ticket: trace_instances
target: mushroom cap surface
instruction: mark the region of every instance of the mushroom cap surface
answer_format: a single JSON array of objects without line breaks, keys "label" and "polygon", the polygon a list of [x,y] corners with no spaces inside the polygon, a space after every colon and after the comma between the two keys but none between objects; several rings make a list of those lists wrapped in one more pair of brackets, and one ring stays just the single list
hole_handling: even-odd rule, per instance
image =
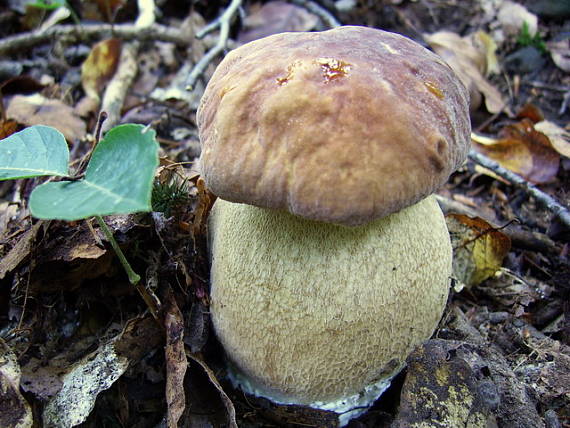
[{"label": "mushroom cap surface", "polygon": [[217,200],[210,215],[211,283],[211,313],[215,331],[232,364],[258,394],[278,402],[311,405],[343,399],[359,394],[369,385],[395,376],[414,347],[430,337],[439,322],[446,303],[451,273],[452,250],[444,218],[434,198],[430,196],[414,205],[363,226],[352,228],[304,219],[286,212]]},{"label": "mushroom cap surface", "polygon": [[358,225],[397,211],[420,200],[441,186],[466,157],[470,142],[469,104],[467,91],[449,66],[438,56],[411,40],[400,35],[370,28],[347,26],[322,32],[278,34],[246,44],[230,52],[217,68],[208,84],[198,110],[197,119],[202,149],[200,168],[207,187],[224,200],[289,211],[305,218],[347,225]]}]

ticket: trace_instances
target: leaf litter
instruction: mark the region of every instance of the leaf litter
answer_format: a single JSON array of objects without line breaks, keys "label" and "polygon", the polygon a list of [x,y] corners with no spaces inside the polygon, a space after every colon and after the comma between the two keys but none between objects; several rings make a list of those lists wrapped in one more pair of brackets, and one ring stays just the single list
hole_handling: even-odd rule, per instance
[{"label": "leaf litter", "polygon": [[[301,416],[299,410],[257,405],[234,391],[224,379],[220,351],[208,330],[208,314],[206,232],[208,210],[214,198],[187,164],[197,156],[194,108],[204,82],[199,82],[196,93],[186,93],[180,83],[196,61],[200,60],[212,41],[192,39],[192,46],[186,49],[166,40],[144,44],[147,62],[139,65],[139,81],[124,104],[122,121],[137,118],[156,129],[163,155],[186,183],[187,198],[178,200],[171,212],[109,217],[109,223],[121,247],[139,272],[147,272],[145,284],[162,309],[158,321],[145,314],[146,306],[134,292],[96,228],[83,221],[31,222],[26,202],[37,181],[21,180],[0,185],[0,273],[1,334],[21,369],[20,390],[27,392],[21,397],[36,409],[69,406],[71,416],[88,427],[110,423],[125,426],[155,426],[169,420],[170,426],[190,424],[235,426],[244,423],[283,425],[288,418],[326,425],[326,415]],[[470,286],[454,292],[437,336],[410,358],[410,368],[391,389],[391,396],[357,422],[363,426],[386,426],[395,421],[406,427],[406,409],[422,403],[414,398],[414,386],[438,393],[438,382],[431,372],[422,377],[413,362],[430,361],[457,374],[451,384],[460,398],[475,397],[466,409],[507,426],[539,426],[547,417],[566,424],[570,419],[567,396],[568,316],[568,247],[563,230],[553,234],[550,217],[527,195],[504,180],[497,180],[467,163],[441,193],[472,212],[455,233],[471,267]],[[533,76],[502,71],[504,56],[517,48],[517,34],[498,18],[497,2],[482,1],[468,8],[453,2],[434,2],[429,9],[423,2],[384,2],[380,4],[346,4],[334,11],[344,23],[375,26],[424,38],[458,70],[473,95],[472,115],[477,134],[491,140],[499,159],[514,159],[521,173],[543,183],[540,187],[569,205],[564,189],[568,182],[568,115],[563,110],[563,94],[555,88],[567,88],[570,81],[558,73],[564,65],[564,44],[550,52],[555,62]],[[17,59],[25,57],[40,59],[27,68],[44,86],[3,95],[7,116],[2,118],[6,134],[34,123],[51,123],[63,132],[70,144],[72,163],[89,151],[87,130],[94,129],[95,109],[80,112],[79,102],[85,94],[80,70],[96,43],[85,39],[70,47],[62,39],[50,57],[40,45],[12,55]],[[126,2],[83,2],[75,12],[83,19],[128,22],[135,19]],[[249,20],[269,32],[312,26],[317,15],[303,13],[289,22],[273,10]],[[219,2],[196,2],[184,28],[191,33],[219,16],[225,6]],[[548,107],[540,120],[513,116],[511,112],[528,102]],[[92,393],[84,395],[84,408],[73,401],[69,380],[76,379],[92,386]],[[553,46],[557,25],[538,15],[537,33]],[[184,17],[172,15],[172,2],[163,2],[159,22],[174,29]],[[101,92],[104,70],[93,68],[90,86]],[[247,18],[263,7],[260,2],[247,2],[243,9]],[[170,90],[173,95],[148,96],[154,86]],[[243,34],[249,29],[235,21],[232,36]],[[168,174],[162,170],[154,179],[169,181]],[[436,403],[423,402],[423,409],[434,410]],[[404,397],[405,405],[399,410],[394,404]],[[94,376],[81,378],[82,370],[87,370]],[[515,218],[520,223],[501,228]],[[448,412],[452,402],[441,400]],[[46,420],[58,419],[44,411]],[[211,63],[205,77],[214,70]]]}]

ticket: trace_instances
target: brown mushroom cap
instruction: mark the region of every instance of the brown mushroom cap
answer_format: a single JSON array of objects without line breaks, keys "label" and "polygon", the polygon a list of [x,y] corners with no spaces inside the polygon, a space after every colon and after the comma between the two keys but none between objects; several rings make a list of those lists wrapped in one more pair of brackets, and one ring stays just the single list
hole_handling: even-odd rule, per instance
[{"label": "brown mushroom cap", "polygon": [[468,151],[470,131],[467,92],[453,71],[438,56],[403,36],[365,27],[340,27],[329,31],[314,33],[282,33],[246,44],[229,53],[216,70],[205,91],[197,116],[202,146],[201,171],[209,189],[223,199],[269,208],[284,209],[305,218],[347,225],[358,225],[397,211],[416,202],[436,190],[464,160]]}]

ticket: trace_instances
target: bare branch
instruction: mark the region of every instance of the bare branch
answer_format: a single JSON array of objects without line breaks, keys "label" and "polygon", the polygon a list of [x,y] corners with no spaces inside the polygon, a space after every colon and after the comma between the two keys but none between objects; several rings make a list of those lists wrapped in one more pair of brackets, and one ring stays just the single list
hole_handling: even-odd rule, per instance
[{"label": "bare branch", "polygon": [[88,24],[86,25],[58,25],[50,28],[42,32],[28,32],[9,37],[3,38],[0,42],[0,56],[11,52],[25,50],[37,45],[50,42],[55,39],[65,38],[72,42],[85,42],[114,36],[126,40],[138,40],[142,41],[155,40],[174,43],[181,46],[188,46],[192,41],[189,33],[180,29],[173,28],[158,24],[154,24],[147,28],[140,28],[133,24],[121,24],[117,25],[105,24]]},{"label": "bare branch", "polygon": [[549,195],[545,193],[518,175],[502,167],[497,163],[482,155],[472,150],[469,152],[469,159],[474,162],[488,169],[518,187],[522,189],[529,194],[547,209],[553,213],[566,227],[570,229],[570,213],[569,209],[562,205]]},{"label": "bare branch", "polygon": [[241,6],[242,0],[232,0],[230,4],[222,14],[222,15],[198,33],[196,37],[202,37],[218,28],[220,29],[220,33],[218,37],[218,42],[195,64],[186,81],[186,86],[188,90],[192,90],[196,82],[208,66],[219,54],[223,52],[227,45],[229,34],[230,25],[235,16],[238,12],[239,7]]},{"label": "bare branch", "polygon": [[[113,77],[107,86],[102,101],[101,110],[107,113],[108,116],[103,125],[103,131],[106,131],[118,124],[121,118],[121,111],[128,91],[134,80],[138,69],[137,56],[140,46],[139,40],[135,40],[123,45],[118,66],[116,71]],[[153,26],[155,18],[154,12],[155,8],[154,0],[138,0],[138,4],[139,14],[134,27],[141,31]]]}]

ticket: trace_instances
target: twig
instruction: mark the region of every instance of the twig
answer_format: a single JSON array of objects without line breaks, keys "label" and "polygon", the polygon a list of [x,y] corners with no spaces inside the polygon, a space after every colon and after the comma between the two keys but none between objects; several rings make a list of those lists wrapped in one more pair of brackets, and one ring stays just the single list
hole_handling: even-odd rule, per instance
[{"label": "twig", "polygon": [[320,18],[327,27],[332,28],[338,27],[342,25],[329,11],[320,5],[313,1],[307,0],[289,0],[294,4],[299,5]]},{"label": "twig", "polygon": [[474,162],[492,171],[499,176],[505,179],[514,185],[524,190],[534,198],[547,209],[551,211],[560,221],[563,224],[570,229],[570,210],[562,205],[549,195],[545,193],[518,175],[502,167],[494,161],[472,150],[469,152],[469,159]]},{"label": "twig", "polygon": [[[88,24],[84,25],[58,25],[50,28],[42,32],[28,32],[9,37],[3,38],[0,42],[0,56],[12,52],[25,50],[40,44],[50,42],[55,39],[65,38],[71,42],[85,42],[113,36],[126,40],[137,40],[142,41],[155,40],[174,43],[180,46],[187,46],[191,44],[192,40],[188,32],[181,29],[169,27],[158,24],[154,24],[146,28],[140,28],[133,24],[120,24],[116,25],[106,24]],[[212,41],[207,39],[208,44]]]},{"label": "twig", "polygon": [[219,28],[220,30],[217,43],[195,64],[186,81],[186,88],[191,91],[193,89],[196,82],[216,56],[218,56],[226,47],[228,41],[230,25],[238,10],[243,0],[232,0],[230,4],[222,14],[222,15],[202,30],[196,34],[202,37],[208,33],[214,31],[214,29]]},{"label": "twig", "polygon": [[[107,114],[107,118],[102,127],[102,131],[104,132],[110,129],[120,122],[121,112],[127,93],[137,74],[137,57],[140,45],[140,41],[134,40],[122,46],[119,63],[116,71],[113,77],[107,86],[102,100],[101,109]],[[137,2],[139,13],[135,25],[141,32],[150,27],[154,24],[155,18],[154,12],[155,8],[154,0],[138,0]]]},{"label": "twig", "polygon": [[101,107],[101,111],[106,112],[108,116],[102,127],[102,131],[106,132],[120,122],[122,109],[126,95],[137,73],[137,55],[140,44],[138,41],[133,41],[122,46],[118,67],[113,77],[107,86],[102,99]]}]

